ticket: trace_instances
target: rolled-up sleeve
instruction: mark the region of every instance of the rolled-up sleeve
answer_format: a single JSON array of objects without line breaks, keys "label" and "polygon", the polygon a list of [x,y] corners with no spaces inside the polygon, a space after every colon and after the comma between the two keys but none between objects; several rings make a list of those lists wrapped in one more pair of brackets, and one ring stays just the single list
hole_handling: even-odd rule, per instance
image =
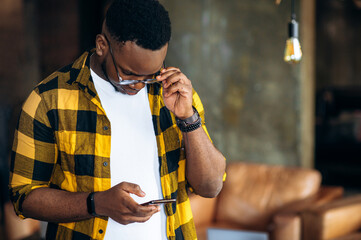
[{"label": "rolled-up sleeve", "polygon": [[49,187],[57,156],[57,147],[54,138],[54,132],[47,115],[48,110],[42,98],[36,88],[29,96],[23,105],[18,124],[15,131],[14,140],[11,157],[10,174],[9,186],[10,196],[16,212],[19,217],[24,218],[22,204],[31,191],[37,188],[44,187]]}]

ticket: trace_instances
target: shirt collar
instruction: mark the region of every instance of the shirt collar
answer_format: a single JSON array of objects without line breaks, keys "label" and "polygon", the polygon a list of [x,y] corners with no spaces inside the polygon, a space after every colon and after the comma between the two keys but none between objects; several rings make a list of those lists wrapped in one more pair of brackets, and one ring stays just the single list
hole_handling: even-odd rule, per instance
[{"label": "shirt collar", "polygon": [[95,48],[90,50],[83,53],[79,58],[75,60],[71,67],[70,72],[70,80],[67,82],[70,84],[78,84],[79,88],[85,92],[89,93],[93,98],[97,96],[94,84],[91,78],[90,69],[90,56],[95,52]]}]

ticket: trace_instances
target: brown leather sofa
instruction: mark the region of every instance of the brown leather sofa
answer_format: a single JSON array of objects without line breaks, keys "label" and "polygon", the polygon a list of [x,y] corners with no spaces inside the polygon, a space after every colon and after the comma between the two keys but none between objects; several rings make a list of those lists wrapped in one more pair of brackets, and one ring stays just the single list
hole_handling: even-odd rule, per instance
[{"label": "brown leather sofa", "polygon": [[347,240],[361,240],[361,234],[355,233],[357,229],[361,229],[361,195],[343,198],[343,187],[327,187],[321,186],[321,176],[318,171],[309,169],[237,162],[227,165],[227,178],[221,192],[216,198],[207,199],[193,194],[190,198],[198,239],[203,240],[207,239],[206,233],[208,228],[218,228],[235,229],[267,232],[271,240],[324,240],[328,239]]}]

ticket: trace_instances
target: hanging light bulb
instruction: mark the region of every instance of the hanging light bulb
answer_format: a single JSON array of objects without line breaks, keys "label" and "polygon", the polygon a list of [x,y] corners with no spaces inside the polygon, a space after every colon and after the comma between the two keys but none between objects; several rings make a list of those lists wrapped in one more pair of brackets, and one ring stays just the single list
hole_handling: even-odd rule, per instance
[{"label": "hanging light bulb", "polygon": [[286,42],[286,45],[284,55],[284,61],[290,63],[297,63],[301,60],[302,56],[302,53],[300,43],[298,37],[298,24],[296,20],[296,15],[294,9],[294,0],[292,0],[291,15],[291,21],[288,26],[288,29],[289,37]]}]

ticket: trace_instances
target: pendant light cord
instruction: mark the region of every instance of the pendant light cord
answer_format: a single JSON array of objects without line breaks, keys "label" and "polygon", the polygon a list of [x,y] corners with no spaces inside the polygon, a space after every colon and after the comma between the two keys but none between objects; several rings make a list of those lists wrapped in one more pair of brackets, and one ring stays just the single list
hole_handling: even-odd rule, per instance
[{"label": "pendant light cord", "polygon": [[295,7],[295,0],[291,0],[291,20],[296,20]]}]

